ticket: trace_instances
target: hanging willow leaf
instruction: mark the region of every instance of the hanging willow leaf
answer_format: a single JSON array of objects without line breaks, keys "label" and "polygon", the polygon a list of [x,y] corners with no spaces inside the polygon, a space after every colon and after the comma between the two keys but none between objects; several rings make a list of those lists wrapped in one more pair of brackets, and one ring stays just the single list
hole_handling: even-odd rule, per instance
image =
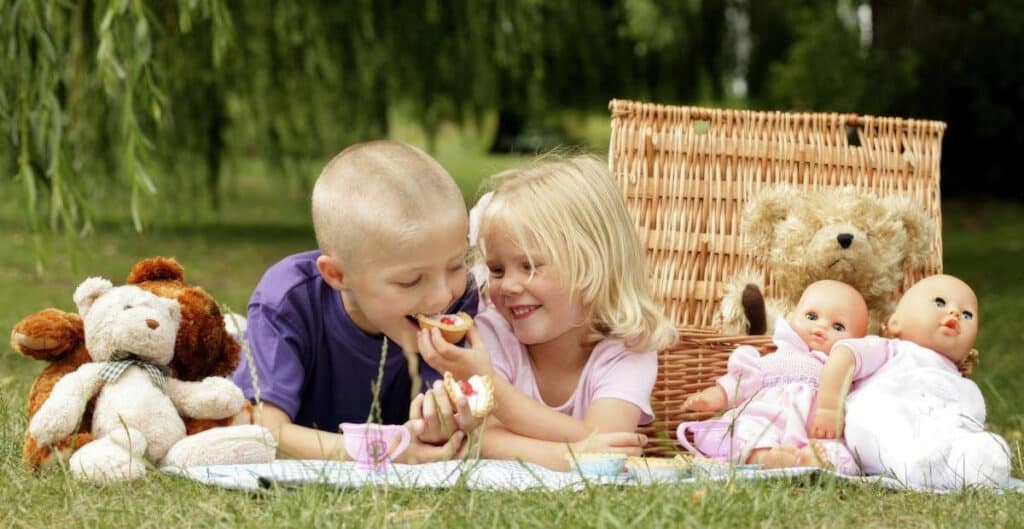
[{"label": "hanging willow leaf", "polygon": [[[693,50],[704,17],[711,19],[723,2],[656,0],[521,0],[404,2],[399,0],[284,2],[269,0],[185,0],[158,2],[139,0],[0,0],[0,39],[5,75],[0,76],[0,137],[12,148],[0,150],[0,166],[23,183],[23,198],[33,226],[87,233],[100,196],[110,204],[101,210],[142,230],[159,203],[184,208],[218,207],[225,153],[265,160],[285,191],[306,196],[314,176],[308,169],[310,160],[320,163],[351,142],[386,136],[395,107],[425,129],[432,147],[443,123],[483,122],[488,113],[515,113],[520,120],[544,120],[567,109],[601,109],[610,96],[650,96],[650,86],[675,86],[674,99],[696,95],[704,59]],[[711,33],[712,56],[724,40]]]}]

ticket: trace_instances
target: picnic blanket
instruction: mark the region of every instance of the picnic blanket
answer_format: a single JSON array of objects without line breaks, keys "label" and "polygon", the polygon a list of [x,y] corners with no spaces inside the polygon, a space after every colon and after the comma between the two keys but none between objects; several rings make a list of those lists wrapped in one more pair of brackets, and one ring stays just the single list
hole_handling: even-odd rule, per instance
[{"label": "picnic blanket", "polygon": [[[520,491],[535,490],[579,490],[590,485],[644,486],[659,483],[695,484],[705,481],[780,479],[819,476],[875,484],[886,488],[902,490],[907,488],[897,480],[881,476],[845,476],[817,468],[796,468],[763,470],[733,468],[725,472],[664,478],[641,474],[613,477],[586,477],[578,473],[553,471],[531,463],[495,460],[457,460],[415,465],[392,464],[380,472],[363,469],[353,462],[310,460],[278,460],[268,464],[201,466],[184,469],[165,467],[164,471],[200,482],[226,488],[250,491],[307,484],[319,484],[347,488],[368,486],[410,488],[449,488],[463,485],[471,489]],[[1024,493],[1024,481],[1011,478],[1009,487],[1005,490]],[[925,492],[948,493],[957,491],[916,489]]]}]

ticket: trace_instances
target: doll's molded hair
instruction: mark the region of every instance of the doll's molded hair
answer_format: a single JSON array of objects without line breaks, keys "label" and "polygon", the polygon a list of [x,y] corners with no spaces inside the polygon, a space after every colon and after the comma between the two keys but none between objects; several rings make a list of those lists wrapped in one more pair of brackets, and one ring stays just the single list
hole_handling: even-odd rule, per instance
[{"label": "doll's molded hair", "polygon": [[965,378],[971,378],[974,369],[977,365],[979,361],[979,354],[977,349],[972,348],[957,365],[958,369]]}]

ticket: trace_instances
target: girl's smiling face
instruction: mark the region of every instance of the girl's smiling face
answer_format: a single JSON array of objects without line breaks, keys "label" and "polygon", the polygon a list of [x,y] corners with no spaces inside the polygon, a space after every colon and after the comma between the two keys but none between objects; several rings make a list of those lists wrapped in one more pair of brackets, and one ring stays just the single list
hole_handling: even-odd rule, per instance
[{"label": "girl's smiling face", "polygon": [[531,248],[524,249],[519,246],[511,235],[500,230],[488,242],[486,263],[489,269],[488,294],[497,309],[510,324],[518,340],[526,346],[542,344],[570,335],[581,340],[586,332],[585,313],[580,303],[563,288],[559,275],[546,256]]}]

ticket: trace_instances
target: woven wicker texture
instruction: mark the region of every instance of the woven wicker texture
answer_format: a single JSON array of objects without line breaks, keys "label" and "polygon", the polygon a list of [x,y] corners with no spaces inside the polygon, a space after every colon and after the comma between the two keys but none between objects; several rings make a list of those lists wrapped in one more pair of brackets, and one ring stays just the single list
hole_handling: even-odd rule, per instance
[{"label": "woven wicker texture", "polygon": [[[786,113],[698,108],[612,100],[609,105],[611,114],[610,167],[621,188],[647,254],[655,296],[679,327],[679,343],[659,354],[659,374],[651,400],[657,421],[645,430],[649,435],[675,437],[675,428],[681,421],[708,416],[681,412],[680,406],[687,395],[710,385],[724,373],[729,353],[740,344],[751,344],[766,352],[772,347],[765,336],[722,336],[714,326],[725,279],[744,269],[759,269],[763,271],[768,296],[776,295],[770,272],[741,250],[740,217],[747,200],[764,188],[783,183],[807,190],[847,186],[882,197],[895,194],[908,196],[919,202],[936,224],[931,261],[908,274],[904,289],[922,276],[942,272],[941,214],[939,188],[941,145],[945,124],[941,122],[828,113]],[[653,454],[674,450],[674,443],[657,444],[648,450]]]}]

